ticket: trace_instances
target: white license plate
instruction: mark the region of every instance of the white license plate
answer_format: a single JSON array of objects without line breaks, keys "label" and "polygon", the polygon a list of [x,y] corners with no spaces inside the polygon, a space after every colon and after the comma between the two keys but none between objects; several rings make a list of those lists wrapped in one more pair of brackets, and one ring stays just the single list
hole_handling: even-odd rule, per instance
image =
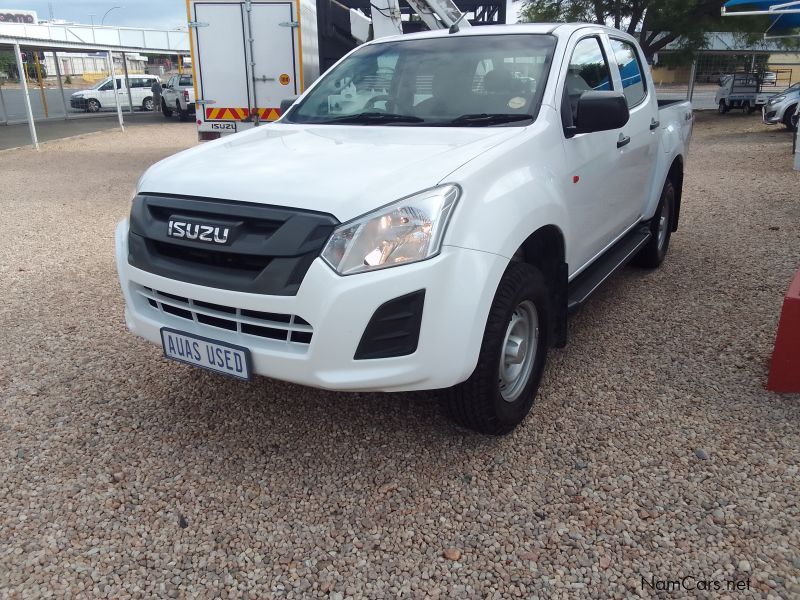
[{"label": "white license plate", "polygon": [[211,130],[224,130],[236,132],[236,123],[232,122],[227,123],[211,123]]},{"label": "white license plate", "polygon": [[164,354],[167,358],[202,368],[232,376],[238,379],[249,380],[251,376],[251,364],[250,351],[246,348],[211,339],[166,328],[161,328],[161,335]]}]

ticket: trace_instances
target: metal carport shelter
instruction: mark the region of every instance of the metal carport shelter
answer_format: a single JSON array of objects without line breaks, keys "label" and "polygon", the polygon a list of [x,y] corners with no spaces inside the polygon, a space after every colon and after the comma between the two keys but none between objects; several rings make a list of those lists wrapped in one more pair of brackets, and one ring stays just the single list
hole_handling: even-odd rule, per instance
[{"label": "metal carport shelter", "polygon": [[[26,112],[32,144],[38,150],[38,139],[21,52],[23,48],[54,52],[56,73],[64,105],[65,119],[69,118],[63,93],[63,87],[57,52],[92,52],[105,53],[111,78],[116,79],[113,57],[113,53],[122,53],[122,63],[126,80],[128,75],[126,57],[127,53],[189,56],[189,40],[187,31],[54,24],[33,25],[3,22],[0,26],[0,49],[11,49],[14,54],[24,96]],[[119,98],[115,95],[117,113],[120,127],[124,132],[124,122]],[[128,86],[130,108],[133,112],[133,103],[130,97],[130,86]]]}]

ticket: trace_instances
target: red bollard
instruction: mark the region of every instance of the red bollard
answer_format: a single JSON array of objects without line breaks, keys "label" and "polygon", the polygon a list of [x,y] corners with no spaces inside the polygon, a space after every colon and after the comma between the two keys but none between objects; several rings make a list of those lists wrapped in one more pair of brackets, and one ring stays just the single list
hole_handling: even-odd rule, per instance
[{"label": "red bollard", "polygon": [[795,275],[784,298],[770,369],[767,385],[767,389],[775,392],[790,393],[800,393],[800,269]]}]

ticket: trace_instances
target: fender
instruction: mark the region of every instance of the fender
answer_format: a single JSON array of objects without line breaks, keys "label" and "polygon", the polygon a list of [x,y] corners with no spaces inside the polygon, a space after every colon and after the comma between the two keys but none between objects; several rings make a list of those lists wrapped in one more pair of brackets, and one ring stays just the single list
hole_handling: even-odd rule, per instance
[{"label": "fender", "polygon": [[[533,134],[510,139],[478,157],[451,173],[442,181],[454,180],[459,182],[464,192],[446,234],[445,244],[494,253],[509,259],[533,232],[546,225],[554,225],[560,229],[565,240],[569,240],[570,228],[564,199],[557,183],[562,176],[564,158],[562,142],[560,138],[560,120],[555,122],[552,111],[543,109],[539,119],[531,126]],[[539,148],[549,148],[550,152],[542,152]],[[462,209],[468,205],[470,210]]]}]

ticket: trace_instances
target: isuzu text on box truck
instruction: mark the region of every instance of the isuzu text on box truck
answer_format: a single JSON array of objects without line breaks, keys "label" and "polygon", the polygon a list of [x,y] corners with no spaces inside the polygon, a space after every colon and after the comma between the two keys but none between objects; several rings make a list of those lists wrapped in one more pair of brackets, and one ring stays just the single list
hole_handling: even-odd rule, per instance
[{"label": "isuzu text on box truck", "polygon": [[129,330],[161,346],[169,358],[245,379],[260,375],[333,390],[387,391],[441,389],[457,422],[490,435],[509,432],[527,416],[536,395],[549,347],[566,344],[566,318],[614,271],[631,260],[648,269],[660,266],[679,221],[684,164],[693,121],[689,102],[658,103],[649,70],[635,39],[615,29],[583,24],[529,24],[440,31],[382,39],[360,46],[318,79],[277,122],[189,149],[152,166],[140,179],[129,216],[116,230],[116,255]]}]

